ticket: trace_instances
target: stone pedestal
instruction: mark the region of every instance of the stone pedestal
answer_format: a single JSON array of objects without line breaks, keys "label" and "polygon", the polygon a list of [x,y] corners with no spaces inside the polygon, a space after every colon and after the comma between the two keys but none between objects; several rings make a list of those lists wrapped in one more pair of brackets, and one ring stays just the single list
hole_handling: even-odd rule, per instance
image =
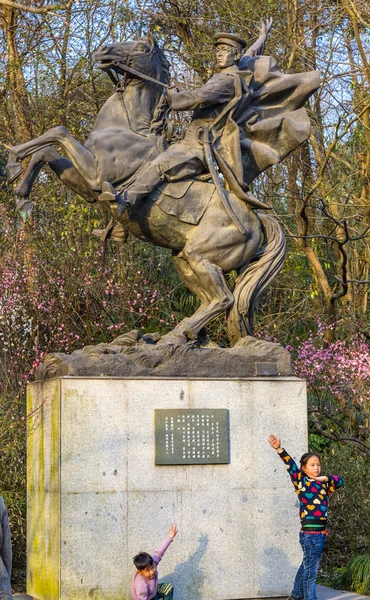
[{"label": "stone pedestal", "polygon": [[[175,600],[224,600],[285,596],[290,593],[295,572],[302,556],[298,541],[299,524],[296,495],[283,464],[266,439],[270,433],[280,434],[285,447],[298,459],[307,447],[306,384],[295,377],[209,380],[94,378],[64,377],[28,385],[29,434],[28,439],[28,557],[27,592],[40,600],[127,600],[133,571],[132,557],[141,550],[153,553],[167,536],[169,525],[175,521],[180,531],[159,566],[160,579],[175,583]],[[230,464],[155,466],[154,409],[221,408],[229,410]]]}]

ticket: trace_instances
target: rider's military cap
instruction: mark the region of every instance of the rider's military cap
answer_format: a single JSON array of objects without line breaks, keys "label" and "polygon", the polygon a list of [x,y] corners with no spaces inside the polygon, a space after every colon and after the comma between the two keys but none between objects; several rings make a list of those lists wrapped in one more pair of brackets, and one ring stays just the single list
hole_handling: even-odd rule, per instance
[{"label": "rider's military cap", "polygon": [[220,44],[226,44],[234,47],[240,49],[244,49],[247,45],[246,41],[237,35],[225,32],[218,32],[214,37],[214,45],[216,46]]}]

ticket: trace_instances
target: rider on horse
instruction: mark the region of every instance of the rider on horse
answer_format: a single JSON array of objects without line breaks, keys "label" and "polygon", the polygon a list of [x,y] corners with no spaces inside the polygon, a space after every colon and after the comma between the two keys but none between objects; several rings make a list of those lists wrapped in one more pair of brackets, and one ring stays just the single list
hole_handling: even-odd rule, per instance
[{"label": "rider on horse", "polygon": [[[280,162],[310,136],[310,121],[304,105],[319,86],[319,73],[313,72],[285,74],[278,71],[275,59],[261,54],[270,23],[266,22],[259,40],[242,56],[246,42],[232,34],[217,34],[215,42],[220,72],[198,89],[184,92],[170,91],[168,103],[162,90],[169,85],[169,63],[150,35],[137,40],[105,45],[96,54],[100,68],[108,73],[116,85],[116,91],[101,108],[89,136],[83,145],[63,126],[54,127],[38,137],[11,149],[7,166],[9,181],[17,179],[22,171],[22,160],[33,154],[23,178],[15,190],[18,206],[23,218],[27,218],[32,208],[28,198],[42,166],[47,163],[66,186],[90,202],[96,203],[99,193],[105,207],[118,221],[114,228],[110,225],[97,235],[103,240],[128,230],[141,239],[172,250],[174,263],[182,280],[200,300],[201,305],[193,315],[182,320],[171,333],[172,338],[183,343],[194,338],[214,318],[227,311],[227,325],[230,339],[234,343],[242,337],[253,333],[253,317],[259,297],[281,269],[285,254],[285,238],[277,220],[250,208],[260,206],[246,187],[268,168]],[[163,152],[163,122],[169,103],[177,110],[194,110],[192,121],[184,139]],[[119,206],[110,203],[118,199],[123,209],[140,201],[153,190],[143,210],[128,211],[121,218],[117,214]],[[182,177],[188,181],[173,186],[175,190],[154,189],[163,181],[175,181]],[[125,184],[125,190],[116,198],[113,186],[103,189],[102,181],[110,181],[119,189]],[[225,274],[237,271],[235,287],[230,291]],[[214,163],[216,163],[228,190],[222,188]],[[200,180],[212,178],[214,186],[194,180],[194,176]],[[182,200],[172,205],[171,198],[180,192]],[[61,145],[66,157],[56,151],[53,145]]]},{"label": "rider on horse", "polygon": [[[241,128],[233,118],[235,114],[245,114],[252,96],[249,86],[254,74],[249,70],[239,70],[238,65],[247,43],[237,35],[222,32],[215,35],[216,59],[220,72],[216,74],[203,86],[193,90],[182,91],[168,90],[168,99],[171,109],[176,111],[193,110],[191,122],[183,140],[175,143],[149,163],[143,172],[123,191],[117,194],[111,184],[105,182],[99,200],[104,201],[117,202],[120,215],[128,208],[132,208],[157,188],[163,181],[170,182],[196,177],[210,170],[205,157],[204,147],[205,135],[208,141],[210,135],[214,158],[227,186],[235,195],[253,208],[268,209],[267,205],[260,201],[250,192],[245,180],[241,147],[243,132]],[[260,53],[263,48],[260,37],[259,44],[252,46],[244,56]],[[269,28],[269,23],[265,30],[265,39]]]}]

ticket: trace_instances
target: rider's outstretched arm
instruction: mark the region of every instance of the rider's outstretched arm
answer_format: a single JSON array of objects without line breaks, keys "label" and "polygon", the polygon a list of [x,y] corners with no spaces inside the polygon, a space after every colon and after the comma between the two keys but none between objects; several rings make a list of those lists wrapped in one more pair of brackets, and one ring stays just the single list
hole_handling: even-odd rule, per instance
[{"label": "rider's outstretched arm", "polygon": [[265,44],[267,37],[272,25],[272,17],[262,21],[260,29],[260,33],[259,37],[256,41],[251,47],[247,49],[243,56],[252,57],[258,56],[263,54]]}]

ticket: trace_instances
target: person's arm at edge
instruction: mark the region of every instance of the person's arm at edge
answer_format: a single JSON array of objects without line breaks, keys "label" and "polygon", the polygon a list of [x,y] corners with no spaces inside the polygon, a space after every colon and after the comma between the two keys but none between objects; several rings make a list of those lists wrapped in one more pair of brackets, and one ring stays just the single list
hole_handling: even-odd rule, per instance
[{"label": "person's arm at edge", "polygon": [[9,576],[9,580],[11,578],[12,564],[12,556],[11,535],[7,510],[3,501],[2,502],[2,515],[1,522],[3,537],[2,547],[1,550],[1,554],[4,564]]}]

